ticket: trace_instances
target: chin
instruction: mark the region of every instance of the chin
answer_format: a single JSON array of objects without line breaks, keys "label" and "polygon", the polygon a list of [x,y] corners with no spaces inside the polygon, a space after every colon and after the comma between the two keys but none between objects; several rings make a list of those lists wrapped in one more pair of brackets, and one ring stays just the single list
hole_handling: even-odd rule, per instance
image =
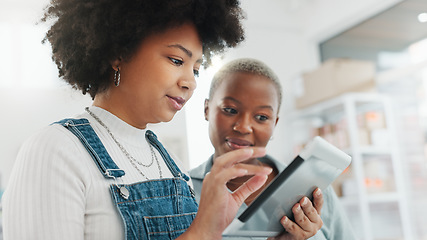
[{"label": "chin", "polygon": [[232,148],[228,143],[229,142],[225,142],[224,146],[222,150],[223,150],[223,153],[226,153],[234,150],[236,150]]},{"label": "chin", "polygon": [[173,119],[176,114],[176,112],[172,113],[169,115],[168,113],[168,115],[161,118],[161,122],[169,122]]}]

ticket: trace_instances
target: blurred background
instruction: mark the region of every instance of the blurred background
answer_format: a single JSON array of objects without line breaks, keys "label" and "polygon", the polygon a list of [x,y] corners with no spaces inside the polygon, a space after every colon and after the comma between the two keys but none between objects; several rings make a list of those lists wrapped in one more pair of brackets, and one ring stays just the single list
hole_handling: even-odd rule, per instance
[{"label": "blurred background", "polygon": [[[196,92],[183,110],[170,122],[150,126],[167,146],[191,169],[207,159],[213,151],[207,133],[207,124],[203,116],[203,101],[207,97],[211,76],[223,64],[238,57],[254,57],[266,62],[280,77],[284,90],[284,98],[279,120],[273,139],[268,146],[269,154],[287,164],[313,136],[320,135],[353,156],[352,164],[333,185],[343,204],[360,239],[397,239],[427,239],[427,207],[427,94],[427,1],[423,0],[269,0],[265,1],[243,0],[242,5],[246,13],[246,41],[236,49],[230,50],[223,56],[215,57],[213,66],[201,72]],[[82,112],[85,106],[91,105],[91,98],[73,90],[57,77],[57,70],[50,57],[50,45],[40,43],[48,26],[38,23],[47,0],[1,0],[0,17],[0,134],[0,197],[7,184],[9,175],[17,153],[23,141],[44,126],[59,119],[73,116]]]}]

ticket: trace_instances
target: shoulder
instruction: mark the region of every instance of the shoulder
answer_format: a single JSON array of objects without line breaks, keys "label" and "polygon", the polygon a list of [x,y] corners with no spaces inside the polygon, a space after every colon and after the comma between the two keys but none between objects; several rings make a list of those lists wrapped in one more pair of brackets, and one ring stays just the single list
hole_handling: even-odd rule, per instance
[{"label": "shoulder", "polygon": [[72,135],[66,128],[59,124],[53,124],[43,128],[31,136],[24,142],[23,147],[24,148],[45,147],[50,147],[61,144],[65,141],[69,141],[72,139],[66,135],[71,134]]},{"label": "shoulder", "polygon": [[200,197],[203,181],[205,176],[210,170],[212,166],[212,155],[208,160],[198,166],[194,168],[189,171],[190,176],[193,183],[194,190],[196,191],[196,198],[198,202],[200,201]]},{"label": "shoulder", "polygon": [[60,124],[52,124],[47,126],[40,130],[25,141],[22,147],[24,149],[41,150],[41,151],[49,149],[50,150],[59,149],[57,150],[68,148],[76,147],[81,145],[81,144],[76,136]]},{"label": "shoulder", "polygon": [[[87,150],[77,137],[67,129],[61,125],[57,124],[52,124],[42,129],[27,139],[22,146],[17,155],[11,174],[9,182],[13,182],[16,188],[33,189],[39,189],[37,182],[41,181],[45,182],[43,186],[50,184],[54,185],[60,183],[59,179],[61,179],[63,187],[72,185],[76,187],[76,191],[80,191],[82,186],[89,186],[93,180],[92,173],[96,170],[97,166],[93,161],[89,161],[91,157]],[[25,186],[19,186],[24,182],[26,182]],[[43,188],[44,193],[49,191]],[[48,190],[53,191],[53,186]]]},{"label": "shoulder", "polygon": [[177,166],[183,173],[187,173],[188,169],[189,168],[185,167],[185,166],[184,162],[172,151],[168,149],[170,148],[167,146],[165,146],[165,149],[167,149],[167,151],[170,156],[173,160]]},{"label": "shoulder", "polygon": [[25,141],[19,150],[15,165],[26,169],[30,166],[36,167],[43,166],[49,169],[68,168],[82,168],[81,164],[88,154],[85,148],[78,138],[66,128],[59,124],[53,124],[43,128],[34,134]]},{"label": "shoulder", "polygon": [[212,166],[212,157],[213,159],[212,155],[209,159],[198,166],[194,168],[192,168],[189,172],[190,175],[193,180],[198,180],[203,181],[203,180],[205,176],[210,170]]}]

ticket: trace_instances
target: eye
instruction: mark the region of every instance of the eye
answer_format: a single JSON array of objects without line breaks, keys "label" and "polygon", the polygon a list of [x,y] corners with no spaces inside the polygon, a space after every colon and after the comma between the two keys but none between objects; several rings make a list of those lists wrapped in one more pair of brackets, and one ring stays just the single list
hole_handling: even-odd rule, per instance
[{"label": "eye", "polygon": [[256,115],[255,118],[259,121],[266,121],[270,118],[268,116],[264,115]]},{"label": "eye", "polygon": [[174,65],[179,66],[183,65],[184,62],[181,60],[175,58],[169,57],[168,57],[170,60]]},{"label": "eye", "polygon": [[237,110],[236,110],[233,108],[228,107],[224,107],[222,110],[227,113],[230,114],[237,114]]},{"label": "eye", "polygon": [[199,70],[198,69],[194,69],[193,72],[195,77],[199,77]]}]

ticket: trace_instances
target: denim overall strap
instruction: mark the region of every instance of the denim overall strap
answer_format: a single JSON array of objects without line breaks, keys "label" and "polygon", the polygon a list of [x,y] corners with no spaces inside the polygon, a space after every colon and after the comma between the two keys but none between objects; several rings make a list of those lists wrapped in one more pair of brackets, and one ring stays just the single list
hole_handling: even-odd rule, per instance
[{"label": "denim overall strap", "polygon": [[[110,185],[110,191],[114,202],[122,218],[125,229],[125,240],[132,240],[151,239],[160,240],[170,240],[175,239],[188,229],[195,217],[197,212],[198,205],[195,198],[194,192],[187,183],[189,179],[187,175],[183,174],[162,145],[157,139],[156,135],[150,131],[147,131],[146,136],[147,140],[158,150],[174,177],[172,178],[152,180],[130,184],[119,184],[117,183]],[[62,125],[72,132],[83,144],[94,160],[102,174],[106,177],[115,178],[123,176],[125,172],[117,167],[93,129],[87,119],[65,119],[56,123]]]},{"label": "denim overall strap", "polygon": [[170,156],[166,150],[157,138],[157,137],[152,131],[148,130],[146,132],[146,138],[150,144],[152,144],[159,152],[162,156],[165,161],[166,164],[172,173],[174,177],[181,177],[185,179],[188,182],[190,178],[185,174],[183,174]]},{"label": "denim overall strap", "polygon": [[107,178],[116,178],[125,175],[124,171],[118,168],[118,167],[111,158],[101,141],[91,126],[87,119],[81,118],[83,119],[64,119],[55,123],[61,124],[62,125],[73,133],[82,143],[94,160],[99,169],[103,175]]}]

